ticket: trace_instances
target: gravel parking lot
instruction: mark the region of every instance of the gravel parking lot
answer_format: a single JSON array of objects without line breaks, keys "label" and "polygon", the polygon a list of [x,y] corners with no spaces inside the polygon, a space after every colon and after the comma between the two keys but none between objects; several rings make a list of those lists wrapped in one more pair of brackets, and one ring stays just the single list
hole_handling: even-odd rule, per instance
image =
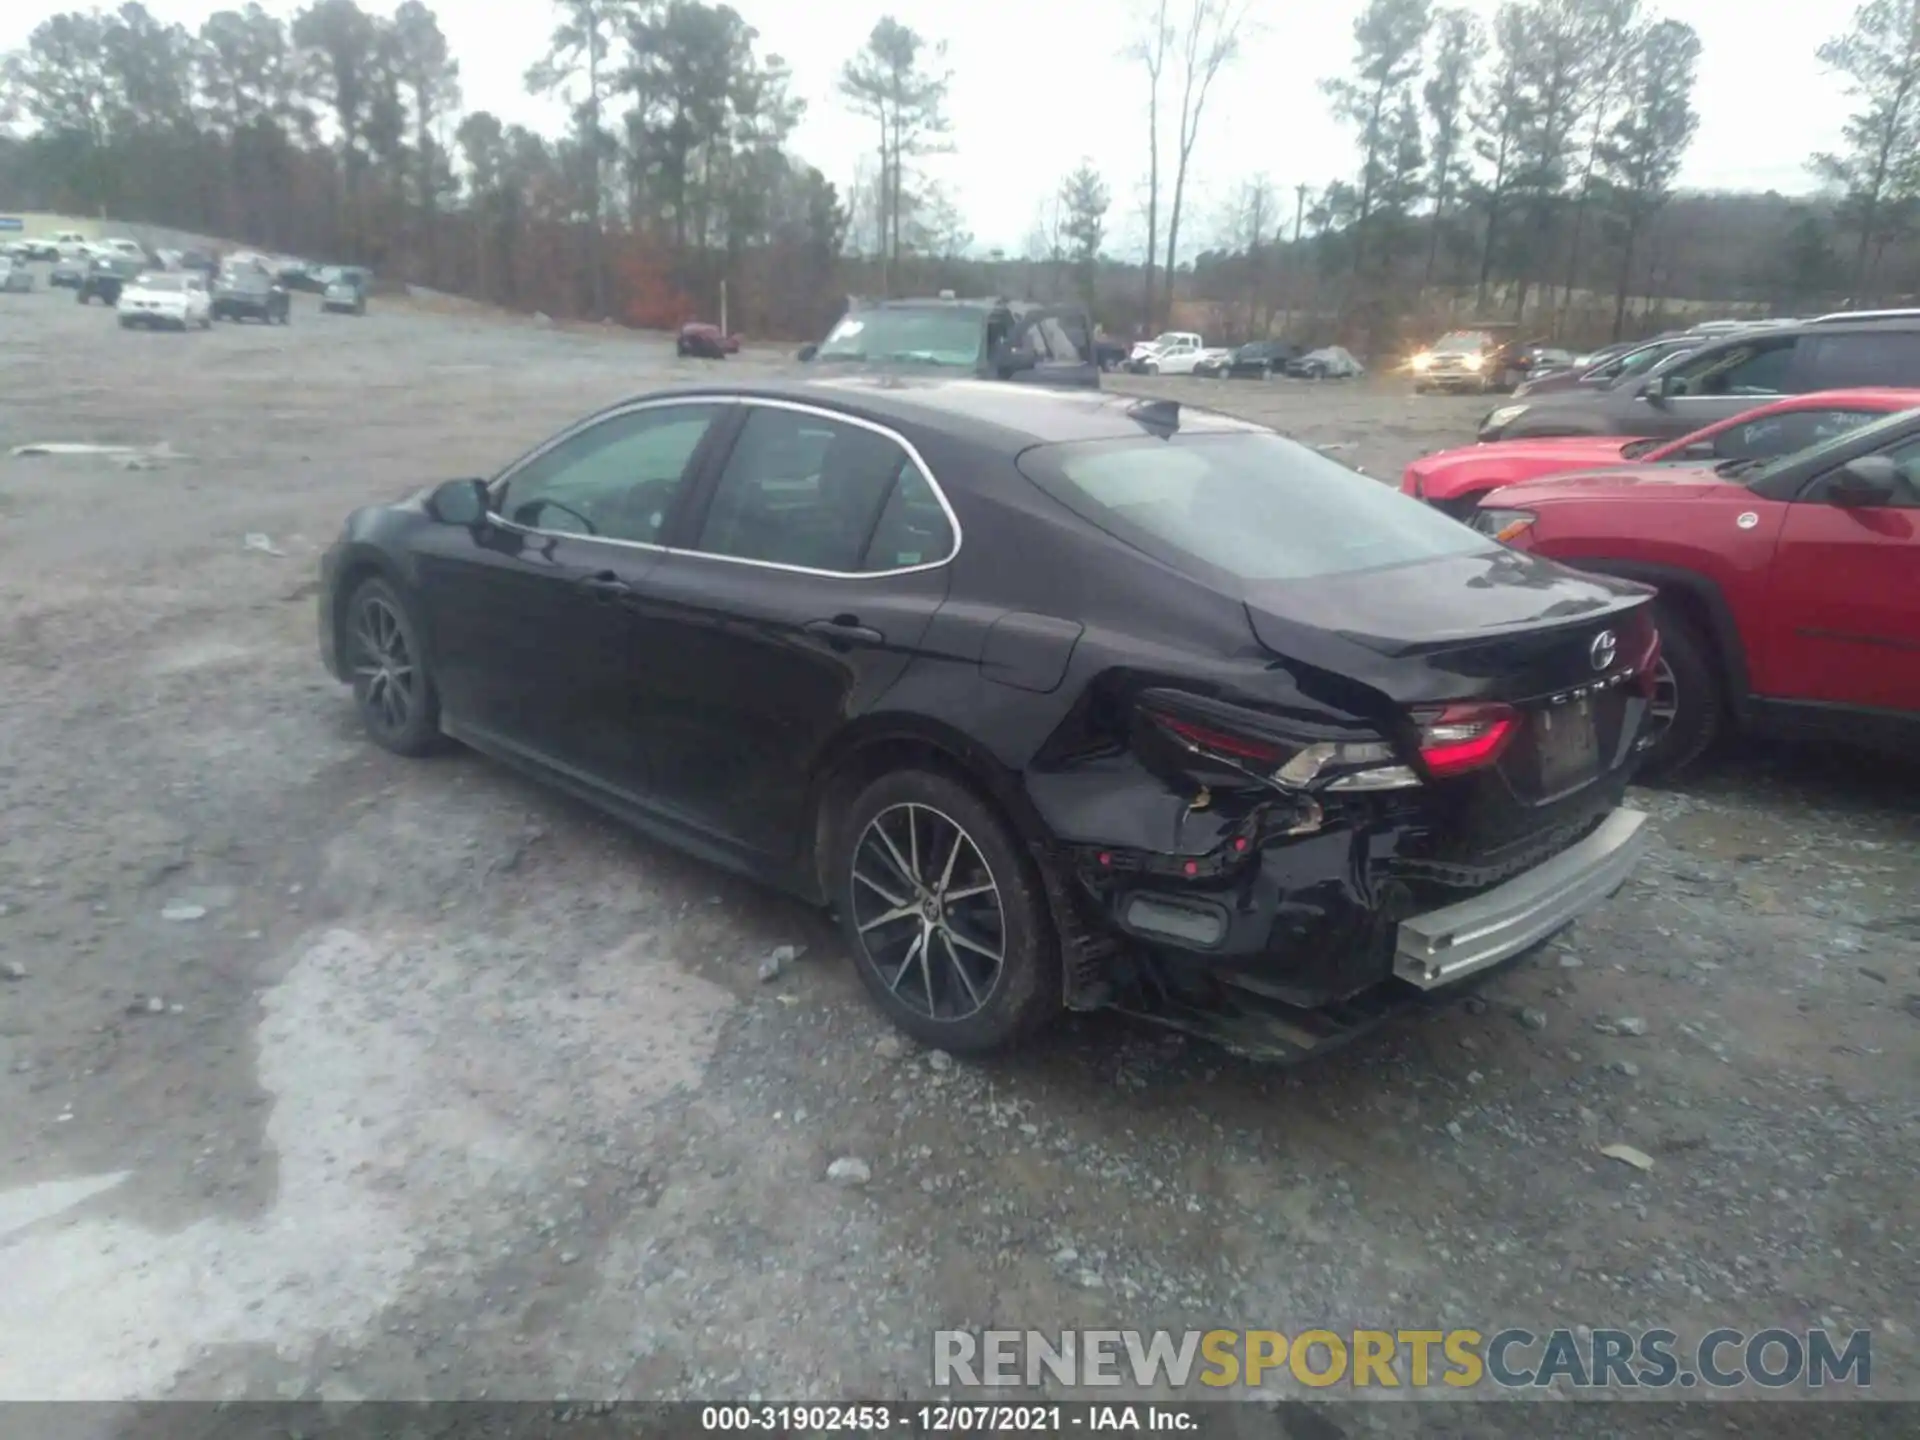
[{"label": "gravel parking lot", "polygon": [[[349,509],[445,476],[486,472],[593,405],[708,369],[656,338],[540,327],[459,306],[376,302],[366,318],[324,317],[298,296],[292,325],[148,335],[48,290],[0,297],[0,439],[168,447],[159,456],[0,458],[0,1212],[0,1397],[893,1397],[925,1394],[934,1327],[1626,1326],[1871,1329],[1876,1391],[1919,1397],[1920,776],[1853,757],[1749,750],[1681,789],[1639,794],[1659,832],[1640,877],[1545,953],[1472,1000],[1295,1071],[1264,1069],[1106,1017],[1080,1018],[1016,1061],[979,1067],[905,1046],[868,1006],[823,919],[655,846],[470,754],[410,765],[371,747],[314,651],[315,560]],[[1125,381],[1268,420],[1385,477],[1418,452],[1467,438],[1484,401],[1416,398],[1389,384]],[[1347,1406],[1308,1434],[1486,1433],[1430,1410]],[[771,982],[760,965],[782,944],[805,952]],[[864,1185],[825,1178],[838,1157],[865,1161]],[[1652,1157],[1646,1172],[1598,1153],[1618,1142]],[[750,352],[725,374],[780,363]]]}]

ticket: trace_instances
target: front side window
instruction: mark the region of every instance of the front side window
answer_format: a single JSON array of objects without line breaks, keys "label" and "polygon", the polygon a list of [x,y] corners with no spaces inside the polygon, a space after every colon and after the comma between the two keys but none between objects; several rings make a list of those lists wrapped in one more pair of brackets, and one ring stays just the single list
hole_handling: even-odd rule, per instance
[{"label": "front side window", "polygon": [[1256,433],[1092,442],[1036,447],[1017,462],[1034,483],[1089,523],[1168,565],[1207,580],[1221,575],[1240,582],[1302,580],[1488,550],[1490,541],[1427,506],[1279,435]]},{"label": "front side window", "polygon": [[1785,393],[1794,357],[1794,338],[1747,341],[1721,347],[1682,363],[1670,372],[1669,394],[1679,396],[1720,396],[1775,395]]},{"label": "front side window", "polygon": [[1713,457],[1724,460],[1743,460],[1787,455],[1845,434],[1866,423],[1881,418],[1881,412],[1830,409],[1792,411],[1727,426],[1712,438]]},{"label": "front side window", "polygon": [[599,421],[531,459],[510,475],[499,495],[498,513],[508,522],[529,529],[632,542],[657,543],[673,503],[683,487],[691,461],[722,406],[686,405],[637,409]]},{"label": "front side window", "polygon": [[941,561],[950,553],[952,536],[936,498],[898,442],[881,432],[813,413],[764,406],[752,408],[720,477],[696,547],[705,553],[839,574],[870,573]]}]

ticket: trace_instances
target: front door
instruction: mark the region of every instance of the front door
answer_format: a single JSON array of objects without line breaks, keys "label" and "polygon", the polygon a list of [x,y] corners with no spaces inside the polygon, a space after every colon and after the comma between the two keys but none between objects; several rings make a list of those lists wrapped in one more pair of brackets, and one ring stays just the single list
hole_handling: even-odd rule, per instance
[{"label": "front door", "polygon": [[1747,411],[1772,398],[1801,391],[1794,336],[1761,334],[1734,344],[1713,346],[1680,362],[1647,384],[1652,393],[1634,396],[1632,428],[1626,433],[1674,438]]},{"label": "front door", "polygon": [[1010,378],[1022,383],[1088,388],[1099,386],[1099,367],[1093,338],[1084,312],[1070,308],[1050,308],[1029,312],[1022,317],[1014,338],[1016,346],[1025,349],[1035,360],[1033,367],[1015,371]]},{"label": "front door", "polygon": [[722,404],[646,404],[591,421],[525,459],[494,483],[488,521],[472,530],[440,526],[422,559],[435,677],[450,728],[542,761],[578,778],[631,791],[646,788],[644,749],[636,738],[633,601],[664,554],[656,543],[684,495],[704,441]]},{"label": "front door", "polygon": [[658,803],[677,819],[744,850],[790,860],[802,845],[809,785],[823,748],[848,719],[871,709],[904,671],[945,594],[957,535],[944,502],[897,438],[882,429],[796,404],[747,401],[747,419],[687,528],[687,548],[677,548],[649,578],[639,619],[638,668],[646,678],[646,728]]},{"label": "front door", "polygon": [[1772,565],[1766,644],[1757,689],[1769,697],[1920,714],[1920,441],[1908,441],[1884,452],[1900,466],[1907,483],[1885,506],[1837,506],[1827,497],[1834,475],[1819,478],[1788,509]]}]

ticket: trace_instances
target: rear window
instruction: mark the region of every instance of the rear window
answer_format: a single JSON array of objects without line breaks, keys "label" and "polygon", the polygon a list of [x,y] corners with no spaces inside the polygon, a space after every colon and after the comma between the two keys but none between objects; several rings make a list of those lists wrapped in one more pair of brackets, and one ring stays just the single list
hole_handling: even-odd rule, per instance
[{"label": "rear window", "polygon": [[176,274],[158,273],[141,274],[135,282],[138,287],[155,291],[178,291],[186,288],[184,277]]},{"label": "rear window", "polygon": [[1291,440],[1270,433],[1132,439],[1037,447],[1020,457],[1020,467],[1034,483],[1089,523],[1162,562],[1212,583],[1305,580],[1488,550],[1488,540],[1427,506]]}]

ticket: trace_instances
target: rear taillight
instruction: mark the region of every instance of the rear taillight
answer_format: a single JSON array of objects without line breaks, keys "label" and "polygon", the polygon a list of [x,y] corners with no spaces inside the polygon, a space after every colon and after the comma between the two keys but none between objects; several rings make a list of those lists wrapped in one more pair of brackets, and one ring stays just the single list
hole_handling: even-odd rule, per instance
[{"label": "rear taillight", "polygon": [[1418,712],[1415,717],[1419,726],[1421,758],[1427,771],[1436,777],[1455,775],[1488,766],[1497,760],[1517,729],[1518,719],[1512,708],[1501,704],[1472,703],[1450,705],[1441,709]]},{"label": "rear taillight", "polygon": [[1207,721],[1161,708],[1150,695],[1140,714],[1188,754],[1215,767],[1223,766],[1291,793],[1316,788],[1348,789],[1394,789],[1420,784],[1419,777],[1395,764],[1394,748],[1383,740],[1328,740],[1313,736],[1253,734],[1252,726],[1275,723],[1268,719],[1249,716],[1249,728],[1234,727],[1229,719]]},{"label": "rear taillight", "polygon": [[1190,748],[1204,753],[1258,766],[1277,765],[1291,753],[1292,747],[1200,724],[1187,719],[1158,712],[1148,712],[1154,722]]},{"label": "rear taillight", "polygon": [[1643,696],[1650,698],[1655,694],[1657,673],[1661,652],[1661,640],[1658,630],[1650,627],[1648,643],[1634,673],[1634,689]]}]

